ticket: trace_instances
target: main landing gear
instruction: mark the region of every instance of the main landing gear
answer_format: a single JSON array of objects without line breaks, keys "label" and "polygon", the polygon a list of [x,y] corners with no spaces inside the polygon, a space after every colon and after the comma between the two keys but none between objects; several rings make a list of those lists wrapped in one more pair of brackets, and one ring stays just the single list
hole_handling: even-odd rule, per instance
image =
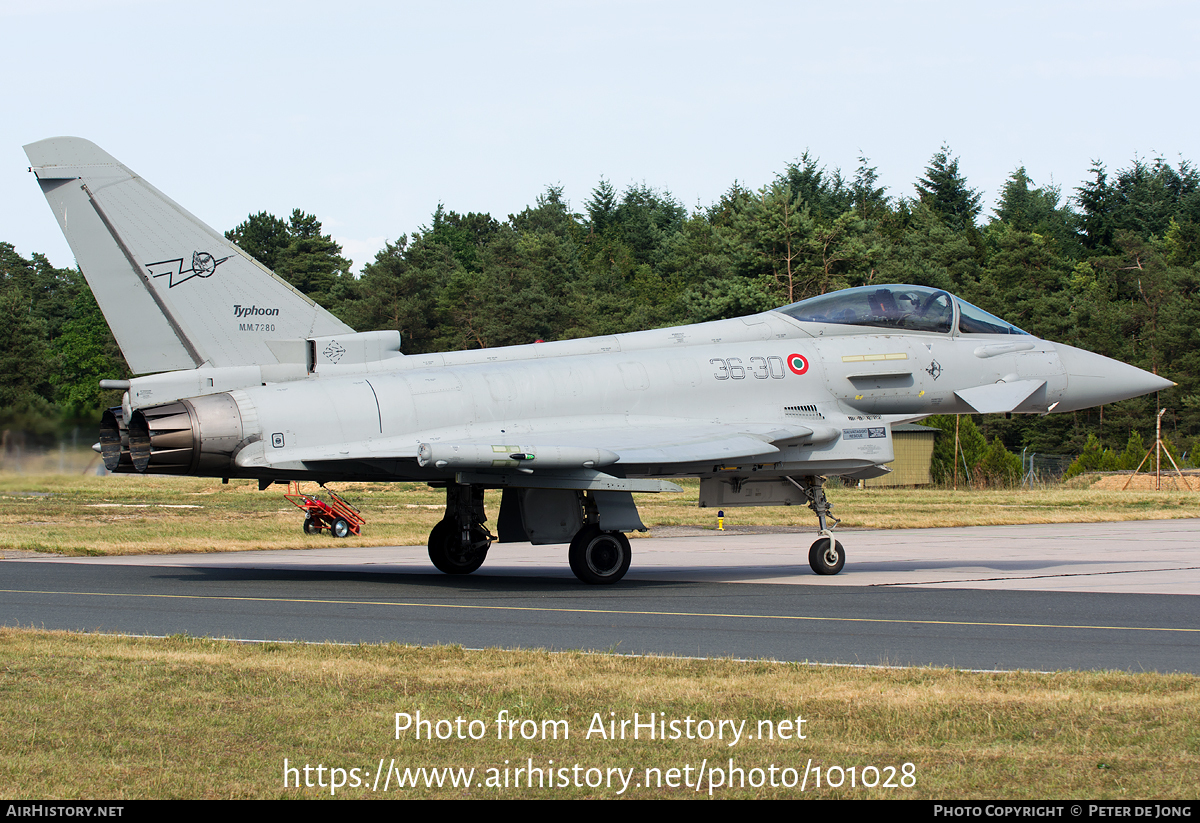
[{"label": "main landing gear", "polygon": [[[588,584],[603,585],[615,583],[623,578],[630,567],[631,557],[630,541],[622,531],[600,528],[600,505],[592,493],[555,490],[533,501],[526,497],[522,502],[512,499],[513,508],[506,511],[507,502],[502,504],[498,528],[502,542],[518,542],[529,540],[535,544],[549,544],[570,541],[568,557],[571,569],[578,579]],[[492,542],[497,540],[485,526],[484,489],[479,486],[450,483],[446,487],[447,501],[445,517],[431,530],[428,543],[429,557],[437,569],[448,574],[469,574],[482,566]],[[617,525],[628,524],[630,528],[642,527],[630,500],[633,519],[621,508],[620,501],[605,500],[606,524]]]},{"label": "main landing gear", "polygon": [[598,525],[585,525],[570,542],[569,560],[572,571],[582,582],[599,585],[615,583],[624,577],[630,566],[631,550],[628,538],[620,531],[602,531]]},{"label": "main landing gear", "polygon": [[[787,478],[803,492],[808,501],[808,505],[817,516],[819,523],[819,537],[811,546],[809,552],[809,565],[814,573],[820,575],[834,575],[839,573],[845,565],[846,555],[844,548],[834,537],[833,530],[840,521],[831,514],[832,505],[827,500],[823,487],[825,478],[817,476],[807,476],[799,479]],[[833,526],[827,526],[827,519],[833,521]]]},{"label": "main landing gear", "polygon": [[485,560],[491,543],[495,538],[484,525],[486,519],[483,503],[484,488],[451,483],[447,487],[447,503],[445,516],[431,531],[428,543],[429,557],[436,568],[444,573],[458,575],[472,573],[482,565]]}]

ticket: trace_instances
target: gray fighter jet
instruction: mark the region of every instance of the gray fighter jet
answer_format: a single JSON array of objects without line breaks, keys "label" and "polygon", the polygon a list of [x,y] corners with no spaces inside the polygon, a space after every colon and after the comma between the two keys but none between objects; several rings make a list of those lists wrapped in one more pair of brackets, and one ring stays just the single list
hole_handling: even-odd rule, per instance
[{"label": "gray fighter jet", "polygon": [[[699,477],[702,508],[806,504],[820,524],[808,561],[816,574],[837,574],[846,562],[822,484],[831,475],[857,479],[882,475],[893,458],[892,426],[934,414],[1072,411],[1172,387],[1171,381],[1096,354],[1037,338],[942,290],[913,285],[875,285],[830,293],[752,316],[613,336],[439,354],[403,355],[398,331],[355,332],[89,141],[62,136],[25,146],[32,169],[136,378],[104,384],[126,390],[121,405],[105,412],[98,446],[110,471],[257,479],[261,488],[289,481],[422,481],[446,489],[446,514],[429,536],[429,558],[443,572],[462,575],[480,568],[494,540],[482,505],[484,489],[503,489],[497,527],[499,542],[568,543],[570,568],[585,583],[604,584],[621,580],[631,563],[627,531],[645,530],[631,493],[681,491],[664,477]],[[346,535],[345,522],[334,524],[334,535]]]}]

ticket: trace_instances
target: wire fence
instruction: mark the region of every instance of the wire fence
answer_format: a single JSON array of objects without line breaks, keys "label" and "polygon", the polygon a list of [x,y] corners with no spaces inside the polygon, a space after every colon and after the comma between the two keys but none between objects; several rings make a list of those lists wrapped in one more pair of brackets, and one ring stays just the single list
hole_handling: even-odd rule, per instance
[{"label": "wire fence", "polygon": [[1021,485],[1029,487],[1051,483],[1059,482],[1074,459],[1073,455],[1063,455],[1041,454],[1026,450],[1022,451]]}]

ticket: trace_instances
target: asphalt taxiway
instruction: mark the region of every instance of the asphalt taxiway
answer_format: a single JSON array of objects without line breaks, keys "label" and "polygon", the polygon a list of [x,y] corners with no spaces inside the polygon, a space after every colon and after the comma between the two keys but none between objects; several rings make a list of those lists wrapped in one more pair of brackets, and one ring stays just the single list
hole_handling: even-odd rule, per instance
[{"label": "asphalt taxiway", "polygon": [[1118,669],[1200,672],[1200,553],[1200,520],[839,532],[850,560],[838,576],[820,578],[807,570],[807,533],[694,532],[633,541],[634,563],[625,581],[610,587],[585,587],[570,574],[563,546],[494,545],[484,567],[469,577],[449,577],[432,570],[423,547],[358,548],[341,546],[307,550],[91,558],[27,557],[0,560],[0,622],[6,625],[157,635],[183,633],[255,640],[429,643],[750,658],[875,665],[933,665],[975,669]]}]

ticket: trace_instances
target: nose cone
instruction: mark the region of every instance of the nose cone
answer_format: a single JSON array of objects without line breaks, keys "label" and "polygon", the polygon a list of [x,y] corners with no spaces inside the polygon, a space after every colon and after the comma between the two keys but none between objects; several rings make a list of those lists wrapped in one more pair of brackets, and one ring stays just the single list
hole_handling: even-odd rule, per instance
[{"label": "nose cone", "polygon": [[1175,383],[1154,374],[1124,363],[1080,349],[1062,344],[1054,344],[1067,375],[1067,386],[1064,398],[1054,410],[1058,412],[1079,410],[1144,395],[1172,387]]}]

